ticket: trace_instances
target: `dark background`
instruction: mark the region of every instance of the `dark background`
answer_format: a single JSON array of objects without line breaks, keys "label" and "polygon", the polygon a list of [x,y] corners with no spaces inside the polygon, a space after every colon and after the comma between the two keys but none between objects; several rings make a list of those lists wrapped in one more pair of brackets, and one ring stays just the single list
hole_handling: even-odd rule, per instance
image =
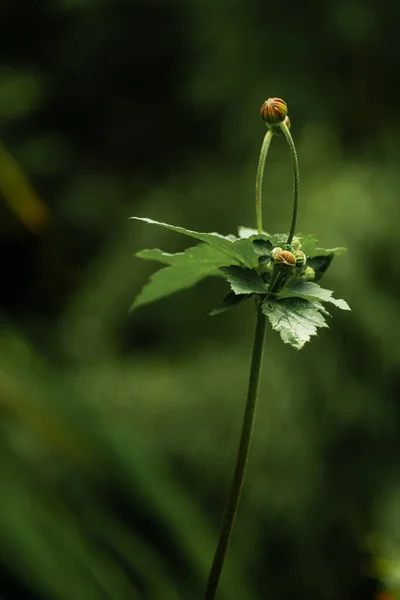
[{"label": "dark background", "polygon": [[[156,265],[132,257],[142,246],[178,252],[189,245],[183,237],[127,219],[136,214],[202,231],[235,232],[237,225],[254,226],[254,178],[264,128],[258,107],[270,95],[286,99],[302,170],[299,230],[315,232],[325,247],[346,245],[349,253],[334,260],[324,284],[350,303],[353,313],[335,313],[331,326],[300,353],[282,344],[276,332],[268,332],[262,386],[248,477],[220,592],[220,599],[374,599],[384,588],[397,598],[400,566],[399,464],[399,267],[397,242],[399,219],[399,5],[393,2],[217,0],[1,0],[0,7],[0,205],[2,305],[0,399],[0,598],[72,600],[124,599],[173,600],[202,598],[232,469],[246,390],[254,316],[250,304],[211,320],[207,314],[226,292],[224,283],[216,278],[129,315],[129,306]],[[288,229],[291,206],[291,165],[283,138],[272,145],[265,178],[264,223],[268,231]]]}]

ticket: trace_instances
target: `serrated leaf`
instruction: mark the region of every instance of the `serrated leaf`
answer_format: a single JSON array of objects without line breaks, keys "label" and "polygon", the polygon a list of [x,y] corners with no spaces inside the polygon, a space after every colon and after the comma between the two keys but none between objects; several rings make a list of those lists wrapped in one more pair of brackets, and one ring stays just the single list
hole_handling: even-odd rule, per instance
[{"label": "serrated leaf", "polygon": [[147,260],[153,260],[168,265],[174,264],[175,260],[178,255],[177,253],[173,254],[167,253],[157,248],[152,249],[144,249],[136,253],[135,257],[141,258]]},{"label": "serrated leaf", "polygon": [[155,221],[149,218],[131,217],[131,218],[151,224],[157,225],[175,232],[197,239],[206,243],[228,256],[235,259],[237,263],[249,268],[257,267],[257,257],[254,251],[251,240],[239,239],[232,235],[224,236],[217,233],[202,233],[189,230],[181,227]]},{"label": "serrated leaf", "polygon": [[332,254],[336,256],[339,256],[344,254],[347,253],[347,248],[343,247],[336,247],[334,248],[326,249],[318,248],[317,247],[315,251],[317,255],[322,255],[326,256],[327,255]]},{"label": "serrated leaf", "polygon": [[[243,226],[239,226],[238,229],[238,234],[240,238],[245,239],[255,235],[258,235],[258,230],[256,229]],[[265,235],[269,235],[264,232],[263,233]]]},{"label": "serrated leaf", "polygon": [[151,276],[147,284],[144,286],[131,307],[131,310],[134,310],[141,306],[155,301],[184,289],[191,287],[197,283],[202,279],[213,274],[214,268],[207,268],[202,271],[192,269],[190,265],[179,267],[170,266],[163,268]]},{"label": "serrated leaf", "polygon": [[154,260],[165,264],[178,266],[197,263],[206,264],[218,268],[221,266],[227,266],[239,263],[234,258],[229,256],[210,245],[205,243],[202,243],[187,249],[183,252],[173,254],[164,252],[159,249],[145,249],[135,253],[137,257],[148,260]]},{"label": "serrated leaf", "polygon": [[303,280],[295,280],[288,283],[288,285],[283,288],[279,296],[281,298],[297,297],[312,301],[329,302],[343,310],[351,310],[347,302],[341,299],[336,299],[332,297],[333,292],[323,288],[316,283]]},{"label": "serrated leaf", "polygon": [[219,305],[209,312],[209,316],[214,316],[236,307],[239,304],[245,300],[250,297],[250,294],[239,295],[231,291],[224,297],[223,301]]},{"label": "serrated leaf", "polygon": [[223,272],[231,286],[232,290],[235,294],[253,294],[251,293],[263,294],[267,293],[268,288],[259,274],[254,270],[244,268],[235,266],[229,267],[221,267],[221,271]]},{"label": "serrated leaf", "polygon": [[338,247],[334,248],[326,249],[319,247],[319,241],[314,234],[306,234],[300,233],[293,239],[299,241],[301,245],[301,248],[306,255],[310,257],[317,256],[326,256],[330,254],[337,255],[341,255],[347,252],[346,248],[342,247]]},{"label": "serrated leaf", "polygon": [[142,305],[150,303],[181,290],[191,287],[207,276],[222,276],[219,267],[236,262],[233,258],[205,243],[187,249],[184,253],[168,254],[158,249],[144,250],[137,253],[138,257],[151,260],[156,260],[169,265],[155,273],[141,291],[131,308],[132,311]]},{"label": "serrated leaf", "polygon": [[238,234],[241,239],[250,239],[253,241],[259,239],[267,240],[271,243],[273,247],[286,244],[288,234],[280,233],[276,234],[272,234],[265,232],[259,235],[256,229],[240,226],[238,229]]},{"label": "serrated leaf", "polygon": [[313,281],[316,282],[320,280],[330,265],[334,257],[334,254],[329,254],[324,256],[315,256],[307,258],[307,267],[311,267],[313,269],[314,273]]},{"label": "serrated leaf", "polygon": [[273,247],[273,245],[270,240],[266,239],[263,239],[257,238],[252,240],[254,252],[260,256],[269,256]]},{"label": "serrated leaf", "polygon": [[298,350],[302,349],[312,336],[317,334],[317,327],[328,327],[323,315],[320,313],[329,314],[319,302],[312,302],[299,298],[289,298],[274,300],[268,298],[263,302],[262,311],[267,317],[273,329],[279,332],[282,340]]}]

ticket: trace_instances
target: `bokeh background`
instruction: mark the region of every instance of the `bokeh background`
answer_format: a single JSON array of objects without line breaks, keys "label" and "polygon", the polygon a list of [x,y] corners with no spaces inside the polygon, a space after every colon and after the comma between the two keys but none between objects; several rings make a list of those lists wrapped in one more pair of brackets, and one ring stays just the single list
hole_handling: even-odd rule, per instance
[{"label": "bokeh background", "polygon": [[[254,226],[254,177],[264,128],[258,107],[269,95],[286,98],[302,169],[299,231],[315,232],[325,247],[347,245],[348,254],[334,260],[324,284],[350,303],[353,313],[335,313],[332,325],[300,353],[282,344],[277,334],[269,331],[254,442],[245,489],[219,596],[221,600],[279,598],[283,600],[397,598],[400,567],[399,394],[400,279],[396,244],[400,219],[399,124],[398,104],[400,45],[398,30],[400,7],[396,2],[341,0],[266,3],[259,0],[2,0],[0,7],[0,227],[1,234],[0,449],[0,596],[2,600],[201,599],[231,476],[246,389],[254,316],[250,303],[216,318],[206,316],[226,292],[224,281],[212,278],[189,290],[129,315],[129,305],[157,265],[133,257],[142,246],[180,252],[189,242],[178,235],[127,219],[135,214],[203,231],[235,232],[237,225]],[[288,229],[291,209],[291,165],[283,139],[276,139],[271,149],[265,180],[265,226],[270,232]]]}]

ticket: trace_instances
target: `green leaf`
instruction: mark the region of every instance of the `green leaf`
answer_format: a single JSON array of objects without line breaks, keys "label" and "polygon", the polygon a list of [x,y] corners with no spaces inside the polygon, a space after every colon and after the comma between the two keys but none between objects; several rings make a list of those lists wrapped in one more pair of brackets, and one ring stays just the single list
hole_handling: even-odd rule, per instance
[{"label": "green leaf", "polygon": [[343,310],[351,310],[347,302],[341,299],[336,299],[332,297],[333,292],[323,288],[315,283],[302,280],[296,280],[288,283],[288,285],[283,288],[279,296],[281,298],[297,297],[312,301],[330,302],[337,307]]},{"label": "green leaf", "polygon": [[269,242],[274,247],[278,246],[285,245],[287,240],[288,234],[282,233],[274,234],[270,234],[266,232],[259,234],[256,229],[240,226],[238,229],[239,238],[243,239],[249,239],[253,241],[262,239]]},{"label": "green leaf", "polygon": [[223,236],[217,233],[201,233],[193,231],[180,227],[158,222],[148,218],[132,217],[131,218],[151,224],[157,225],[170,230],[199,240],[205,242],[231,258],[234,258],[236,263],[244,265],[245,267],[252,268],[257,266],[257,256],[254,251],[251,240],[243,239],[237,239],[234,235]]},{"label": "green leaf", "polygon": [[157,261],[169,265],[179,266],[198,263],[202,267],[206,265],[212,266],[217,269],[221,266],[228,266],[236,263],[235,259],[226,255],[226,254],[205,243],[201,243],[193,247],[188,248],[184,252],[171,254],[158,249],[145,249],[136,253],[136,256],[143,259]]},{"label": "green leaf", "polygon": [[141,306],[155,301],[184,289],[191,287],[207,276],[211,275],[215,269],[193,270],[189,264],[185,267],[166,267],[156,272],[142,289],[140,293],[131,307],[131,310],[134,310]]},{"label": "green leaf", "polygon": [[234,266],[229,267],[221,267],[221,271],[223,272],[231,286],[232,290],[235,294],[250,294],[254,293],[263,294],[267,293],[268,288],[259,274],[254,270]]},{"label": "green leaf", "polygon": [[250,294],[246,294],[240,295],[236,294],[231,290],[224,298],[222,302],[216,307],[210,311],[209,316],[214,316],[221,313],[236,307],[240,303],[246,299],[250,297]]},{"label": "green leaf", "polygon": [[[303,251],[307,256],[315,256],[313,255],[325,256],[329,254],[340,255],[346,253],[346,248],[340,247],[326,249],[318,247],[319,242],[317,238],[314,234],[307,234],[299,233],[293,237],[292,245],[295,247],[300,244]],[[264,231],[260,236],[256,229],[240,226],[238,229],[238,234],[240,238],[245,239],[253,238],[251,239],[259,238],[270,241],[273,246],[285,246],[288,238],[288,233],[284,233],[270,234]]]},{"label": "green leaf", "polygon": [[326,256],[330,254],[337,255],[341,255],[347,252],[346,248],[342,247],[338,247],[334,248],[326,249],[319,247],[319,241],[314,234],[306,234],[300,233],[293,239],[299,241],[301,245],[301,248],[306,255],[307,256]]},{"label": "green leaf", "polygon": [[334,248],[325,249],[321,248],[316,248],[315,251],[316,255],[321,256],[326,256],[332,254],[336,256],[339,256],[344,254],[347,253],[347,248],[343,247],[336,247]]},{"label": "green leaf", "polygon": [[[243,226],[239,226],[238,229],[238,234],[240,238],[245,239],[246,239],[252,236],[258,235],[258,230],[256,229]],[[265,236],[269,235],[264,232],[263,231],[263,235]]]},{"label": "green leaf", "polygon": [[175,263],[178,257],[178,253],[172,254],[164,252],[157,248],[152,249],[144,249],[136,253],[135,256],[146,260],[153,260],[167,265],[171,265]]},{"label": "green leaf", "polygon": [[271,250],[273,249],[273,245],[270,240],[257,238],[252,240],[254,252],[259,255],[262,256],[270,256]]},{"label": "green leaf", "polygon": [[307,267],[311,267],[313,269],[314,273],[313,281],[317,282],[320,280],[330,265],[335,255],[331,253],[324,256],[315,256],[307,258]]},{"label": "green leaf", "polygon": [[235,262],[234,259],[207,244],[200,244],[181,253],[173,254],[165,253],[158,249],[144,250],[137,253],[138,257],[151,260],[156,260],[165,264],[169,265],[153,274],[149,281],[143,288],[131,308],[132,311],[142,305],[150,303],[184,289],[189,288],[208,276],[221,275],[219,268]]},{"label": "green leaf", "polygon": [[287,298],[279,300],[274,300],[267,298],[263,303],[262,308],[263,312],[268,318],[273,329],[279,332],[283,342],[289,344],[296,349],[300,350],[310,340],[311,336],[317,335],[317,327],[328,327],[323,315],[329,314],[319,302],[313,302],[300,298]]}]

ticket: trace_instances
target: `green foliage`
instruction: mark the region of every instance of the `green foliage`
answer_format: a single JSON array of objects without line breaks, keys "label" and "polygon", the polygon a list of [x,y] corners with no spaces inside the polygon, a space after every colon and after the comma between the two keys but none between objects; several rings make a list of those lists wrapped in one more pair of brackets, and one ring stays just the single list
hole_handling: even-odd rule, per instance
[{"label": "green foliage", "polygon": [[227,254],[208,244],[204,243],[188,249],[184,253],[171,254],[165,253],[158,249],[139,251],[136,256],[142,258],[162,262],[170,266],[155,273],[144,287],[132,306],[132,310],[140,306],[154,301],[194,285],[207,276],[220,275],[218,268],[224,265],[235,262],[234,258],[229,259]]},{"label": "green foliage", "polygon": [[256,270],[246,269],[234,266],[232,267],[222,267],[221,270],[230,284],[233,292],[236,294],[251,294],[255,293],[260,294],[264,294],[268,292],[268,287]]},{"label": "green foliage", "polygon": [[320,303],[316,302],[312,302],[299,298],[289,298],[277,301],[268,297],[263,303],[262,308],[263,312],[268,318],[273,329],[279,332],[283,342],[289,344],[296,349],[300,350],[310,340],[311,336],[317,335],[317,327],[328,327],[323,315],[328,314]]},{"label": "green foliage", "polygon": [[[297,249],[301,247],[306,256],[324,256],[332,254],[335,255],[340,255],[345,253],[347,249],[340,247],[329,249],[323,249],[318,246],[319,242],[317,238],[314,234],[306,234],[300,233],[292,239],[292,248]],[[258,233],[256,229],[240,226],[238,229],[238,233],[240,238],[246,239],[250,238],[254,240],[255,238],[267,240],[271,243],[273,247],[285,247],[287,244],[288,233],[283,233],[271,234],[264,232],[260,235]]]},{"label": "green foliage", "polygon": [[294,239],[295,244],[297,240],[301,247],[301,248],[307,257],[320,256],[327,256],[332,254],[338,256],[342,255],[346,253],[346,248],[342,247],[338,247],[329,249],[326,249],[319,247],[319,241],[315,235],[311,234],[305,234],[299,233]]},{"label": "green foliage", "polygon": [[323,315],[329,315],[320,302],[328,302],[343,310],[351,310],[344,300],[332,298],[333,292],[320,287],[318,284],[300,279],[296,279],[288,282],[280,291],[277,299],[266,298],[263,304],[263,311],[268,318],[273,328],[280,333],[282,340],[297,349],[301,349],[311,336],[317,334],[317,327],[328,327]]},{"label": "green foliage", "polygon": [[318,284],[302,280],[296,280],[288,283],[281,292],[278,297],[282,298],[297,297],[312,301],[316,301],[329,302],[333,304],[337,307],[343,310],[350,310],[350,308],[344,300],[332,298],[333,292],[320,287]]},{"label": "green foliage", "polygon": [[315,281],[319,281],[329,267],[334,257],[333,253],[328,254],[310,257],[307,260],[307,265],[311,271],[309,278]]},{"label": "green foliage", "polygon": [[251,240],[237,238],[231,235],[225,236],[215,233],[200,233],[144,218],[132,217],[139,220],[158,225],[173,231],[201,240],[206,243],[190,248],[183,253],[169,254],[157,249],[139,251],[136,256],[146,259],[159,261],[170,266],[159,271],[152,276],[149,282],[143,289],[132,306],[132,310],[171,294],[194,285],[207,276],[221,274],[216,270],[220,267],[235,265],[242,265],[250,271],[247,267],[255,267],[258,263],[258,256],[255,251]]},{"label": "green foliage", "polygon": [[217,233],[201,233],[193,231],[180,227],[158,222],[148,218],[130,217],[133,219],[139,220],[165,228],[199,240],[207,243],[215,250],[221,252],[227,256],[226,263],[228,265],[235,263],[250,268],[255,267],[257,264],[252,245],[250,240],[246,240],[238,239],[232,235],[224,236]]},{"label": "green foliage", "polygon": [[[268,349],[252,456],[252,473],[233,543],[245,551],[245,569],[253,574],[254,593],[225,595],[231,600],[271,598],[373,598],[373,592],[356,590],[369,565],[354,560],[354,550],[363,545],[364,515],[390,497],[398,481],[399,363],[398,258],[392,248],[399,224],[400,147],[397,140],[398,58],[387,46],[395,43],[400,4],[376,2],[317,2],[304,18],[305,5],[294,3],[283,19],[281,4],[268,4],[269,19],[263,18],[260,0],[197,0],[182,2],[107,0],[57,0],[53,3],[4,1],[1,6],[4,75],[0,80],[2,137],[50,209],[55,227],[34,239],[23,233],[23,226],[2,201],[1,237],[4,245],[3,322],[9,318],[11,331],[23,333],[54,366],[43,375],[44,386],[55,370],[59,376],[50,399],[53,410],[59,412],[59,393],[68,381],[86,388],[79,398],[79,409],[86,401],[106,413],[107,429],[119,434],[118,415],[128,426],[132,440],[144,429],[153,452],[167,461],[183,460],[197,482],[187,493],[213,518],[215,536],[228,482],[223,473],[231,467],[235,429],[245,390],[244,368],[253,322],[253,300],[240,310],[240,325],[233,314],[211,322],[197,318],[200,311],[212,307],[222,283],[214,278],[196,288],[192,303],[181,301],[130,318],[126,310],[152,265],[131,258],[132,249],[158,244],[139,244],[131,225],[124,224],[124,214],[159,215],[166,222],[188,224],[207,232],[207,217],[217,231],[235,232],[235,223],[252,223],[254,160],[261,133],[256,111],[263,94],[283,90],[290,101],[293,132],[299,143],[302,193],[300,227],[317,231],[328,246],[349,244],[349,256],[330,271],[322,285],[337,291],[358,309],[351,318],[336,319],[333,331],[311,346],[305,361],[273,335],[273,354]],[[266,203],[269,230],[284,230],[290,189],[286,147],[278,141],[267,176]],[[38,547],[44,544],[38,536],[21,572],[21,580],[44,567]],[[27,450],[27,462],[34,452],[28,426],[16,430],[15,451]],[[181,497],[167,496],[153,484],[143,496],[144,505],[154,496],[180,507]],[[54,473],[64,478],[63,464],[37,460],[34,473]],[[266,55],[278,47],[283,68],[272,70],[266,83]],[[13,75],[36,78],[38,92],[4,80]],[[20,554],[15,544],[4,542],[3,553],[11,564]],[[21,509],[37,488],[34,482],[22,492]],[[13,382],[30,384],[30,365]],[[148,591],[149,598],[163,598],[168,586]],[[388,515],[388,532],[400,511],[396,506]],[[2,437],[10,427],[7,408],[2,418]],[[152,34],[160,41],[149,51],[142,51]],[[2,580],[0,597],[10,599],[19,594],[6,591]],[[379,117],[366,126],[377,108],[376,89],[379,93]],[[52,138],[55,144],[38,149],[39,141]],[[32,35],[21,36],[29,19]],[[35,387],[32,408],[42,395]],[[19,529],[19,535],[29,537],[32,529]],[[48,175],[56,159],[59,172]],[[158,74],[140,85],[147,73]],[[57,576],[47,569],[42,579]],[[123,448],[130,461],[129,441]],[[71,463],[70,475],[79,469]]]},{"label": "green foliage", "polygon": [[329,266],[335,253],[341,254],[345,249],[340,248],[325,250],[318,247],[318,239],[313,235],[300,235],[294,238],[291,247],[286,244],[286,234],[258,234],[254,229],[239,227],[239,239],[232,235],[224,236],[214,233],[200,233],[154,221],[150,219],[133,217],[201,240],[204,242],[181,253],[173,254],[166,253],[158,249],[139,251],[136,256],[146,259],[159,261],[169,266],[155,273],[144,287],[134,303],[132,309],[147,304],[193,285],[208,276],[222,274],[230,285],[231,291],[216,308],[211,311],[210,315],[216,315],[233,308],[251,295],[258,295],[263,302],[263,310],[275,330],[279,331],[284,342],[299,350],[317,332],[317,327],[327,327],[323,314],[328,314],[323,308],[321,302],[328,302],[344,310],[350,310],[348,304],[343,300],[333,298],[331,291],[321,288],[317,283],[305,280],[309,273],[302,267],[291,268],[274,265],[270,250],[278,245],[294,251],[300,249],[309,254],[318,253],[314,260],[313,279],[319,279]]}]

